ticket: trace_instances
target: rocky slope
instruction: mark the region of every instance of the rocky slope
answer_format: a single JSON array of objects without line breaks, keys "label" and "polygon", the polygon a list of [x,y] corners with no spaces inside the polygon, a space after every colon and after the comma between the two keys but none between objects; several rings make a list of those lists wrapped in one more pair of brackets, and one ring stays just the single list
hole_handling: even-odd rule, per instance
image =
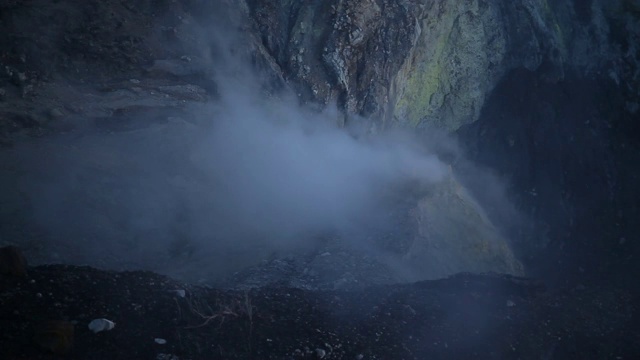
[{"label": "rocky slope", "polygon": [[[253,359],[446,359],[450,358],[565,359],[635,358],[639,355],[638,298],[623,292],[606,292],[596,288],[584,287],[562,292],[548,292],[538,283],[517,277],[463,274],[443,280],[370,288],[356,292],[342,291],[311,292],[295,288],[275,287],[242,291],[225,291],[190,285],[147,272],[106,272],[84,267],[62,266],[42,266],[28,269],[24,279],[0,274],[0,354],[5,359]],[[100,317],[115,322],[115,328],[94,334],[87,325]]]}]

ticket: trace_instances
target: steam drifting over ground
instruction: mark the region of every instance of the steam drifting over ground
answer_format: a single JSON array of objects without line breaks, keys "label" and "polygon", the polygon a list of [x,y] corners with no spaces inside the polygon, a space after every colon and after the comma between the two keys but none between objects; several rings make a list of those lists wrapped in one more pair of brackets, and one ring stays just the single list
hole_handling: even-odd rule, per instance
[{"label": "steam drifting over ground", "polygon": [[168,252],[207,254],[216,262],[229,251],[256,246],[264,252],[310,246],[320,234],[348,233],[352,236],[378,227],[386,212],[382,201],[389,191],[407,181],[437,182],[446,174],[445,166],[407,136],[359,138],[336,126],[335,108],[319,113],[306,109],[293,98],[270,98],[250,89],[260,87],[244,77],[231,80],[233,87],[222,87],[221,99],[211,104],[193,106],[188,117],[170,119],[142,129],[118,132],[89,131],[79,136],[69,135],[21,145],[5,155],[22,177],[15,185],[31,206],[22,210],[33,214],[28,225],[38,229],[62,260],[110,266],[114,262],[145,265],[160,270]]},{"label": "steam drifting over ground", "polygon": [[[202,59],[209,59],[217,90],[216,99],[208,103],[193,103],[178,115],[156,103],[154,112],[142,112],[130,120],[135,126],[116,127],[108,121],[64,135],[22,143],[0,155],[10,170],[0,180],[2,198],[13,225],[0,228],[3,239],[28,238],[40,252],[39,262],[83,263],[110,268],[143,268],[190,277],[222,277],[275,254],[318,249],[328,238],[360,253],[382,254],[380,239],[387,236],[396,257],[392,266],[407,279],[431,278],[462,271],[502,270],[517,273],[519,265],[491,224],[484,217],[482,208],[453,180],[450,169],[428,149],[435,145],[402,132],[371,134],[337,126],[338,110],[330,104],[321,113],[304,105],[285,89],[277,94],[265,90],[262,74],[256,74],[237,48],[238,37],[209,30],[204,37],[213,39],[212,50],[203,51]],[[484,248],[486,259],[477,261],[469,248]],[[419,269],[407,270],[397,256],[409,258]],[[455,202],[442,216],[437,207]],[[441,141],[438,146],[453,147],[449,141]],[[424,212],[411,215],[410,206]],[[469,247],[467,237],[478,240]],[[423,197],[432,192],[434,201]]]}]

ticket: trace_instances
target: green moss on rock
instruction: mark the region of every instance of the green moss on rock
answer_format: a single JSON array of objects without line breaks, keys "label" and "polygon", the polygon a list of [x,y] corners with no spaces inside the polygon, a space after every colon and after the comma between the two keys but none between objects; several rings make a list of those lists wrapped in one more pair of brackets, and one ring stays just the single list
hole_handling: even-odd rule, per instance
[{"label": "green moss on rock", "polygon": [[414,127],[418,126],[423,118],[430,115],[434,107],[441,104],[434,104],[434,97],[440,88],[443,81],[447,74],[444,70],[443,59],[444,51],[447,45],[446,35],[441,37],[436,46],[434,54],[430,61],[418,65],[416,69],[409,72],[409,76],[406,81],[404,93],[398,100],[396,107],[399,113],[406,119],[407,123]]}]

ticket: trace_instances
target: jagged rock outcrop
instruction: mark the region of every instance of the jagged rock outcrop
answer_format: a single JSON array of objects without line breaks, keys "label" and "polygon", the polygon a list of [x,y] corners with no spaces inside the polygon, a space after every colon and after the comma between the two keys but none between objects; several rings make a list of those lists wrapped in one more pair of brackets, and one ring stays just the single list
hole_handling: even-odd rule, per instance
[{"label": "jagged rock outcrop", "polygon": [[256,29],[263,35],[262,42],[275,61],[283,70],[290,82],[297,86],[300,95],[326,104],[336,100],[351,114],[380,117],[391,111],[389,97],[389,82],[399,71],[406,55],[411,49],[418,30],[414,13],[419,11],[418,5],[408,2],[363,0],[359,1],[268,2],[248,1],[250,13],[256,24]]},{"label": "jagged rock outcrop", "polygon": [[[266,67],[279,79],[286,78],[303,99],[326,103],[337,101],[349,115],[361,115],[376,121],[376,126],[432,126],[452,130],[476,120],[488,95],[502,77],[512,69],[540,70],[548,81],[560,81],[569,71],[588,76],[612,78],[622,86],[638,87],[638,2],[631,0],[604,1],[540,0],[456,2],[445,0],[344,0],[295,2],[282,0],[270,2],[248,1],[235,4],[250,17],[248,48],[253,50],[256,63]],[[0,38],[4,50],[0,59],[3,68],[0,79],[11,84],[2,87],[0,94],[4,104],[11,99],[37,97],[48,80],[60,77],[93,81],[115,77],[127,79],[154,76],[193,83],[215,94],[215,86],[210,61],[217,59],[210,39],[193,35],[195,29],[206,30],[208,22],[226,22],[229,3],[223,1],[206,4],[195,0],[155,4],[144,2],[134,5],[114,0],[99,4],[87,3],[72,9],[65,3],[34,3],[39,12],[29,11],[14,2],[3,3],[4,33],[9,34],[16,31],[24,35],[19,40],[14,34]],[[38,115],[3,112],[8,127],[35,127],[50,120]],[[48,21],[42,16],[67,12],[71,22],[55,16]],[[637,103],[629,102],[629,108],[638,108]]]},{"label": "jagged rock outcrop", "polygon": [[478,118],[486,97],[504,74],[513,68],[542,69],[549,81],[562,79],[567,71],[576,71],[588,76],[605,73],[619,81],[637,81],[637,70],[628,78],[626,61],[637,64],[633,30],[628,36],[629,44],[625,50],[610,42],[610,33],[630,22],[616,23],[615,19],[633,12],[634,2],[520,0],[516,1],[494,1],[478,0],[463,2],[440,0],[409,1],[393,0],[336,0],[300,2],[281,1],[271,2],[248,1],[250,12],[267,50],[302,96],[324,103],[336,100],[343,105],[347,113],[371,117],[385,126],[434,126],[452,131]]}]

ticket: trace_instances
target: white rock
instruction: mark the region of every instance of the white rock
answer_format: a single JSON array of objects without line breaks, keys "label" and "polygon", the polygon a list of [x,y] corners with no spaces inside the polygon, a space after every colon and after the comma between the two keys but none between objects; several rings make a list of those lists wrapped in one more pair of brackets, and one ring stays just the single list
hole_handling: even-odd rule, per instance
[{"label": "white rock", "polygon": [[90,322],[88,326],[89,329],[95,333],[97,333],[103,331],[107,331],[111,330],[115,327],[115,323],[107,319],[101,318],[99,319],[95,319]]}]

